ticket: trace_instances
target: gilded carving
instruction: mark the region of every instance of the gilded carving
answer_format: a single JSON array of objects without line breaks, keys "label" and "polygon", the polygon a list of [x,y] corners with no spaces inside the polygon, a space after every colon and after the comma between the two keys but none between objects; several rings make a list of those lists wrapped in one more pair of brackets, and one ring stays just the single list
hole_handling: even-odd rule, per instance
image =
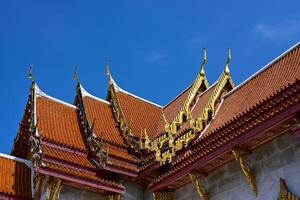
[{"label": "gilded carving", "polygon": [[299,198],[298,198],[289,191],[287,187],[284,179],[280,179],[280,189],[277,200],[299,200]]},{"label": "gilded carving", "polygon": [[40,143],[41,139],[38,133],[38,127],[37,129],[38,121],[38,120],[36,116],[36,83],[35,83],[32,71],[33,65],[30,65],[29,76],[29,78],[32,82],[30,90],[30,99],[29,103],[31,106],[30,111],[29,126],[29,130],[28,130],[30,135],[29,139],[30,151],[28,156],[31,160],[34,168],[37,168],[44,164],[43,161],[43,155]]},{"label": "gilded carving", "polygon": [[[188,96],[182,106],[174,120],[170,124],[166,119],[164,113],[162,114],[165,124],[165,133],[161,136],[151,141],[145,135],[145,144],[141,144],[140,146],[151,151],[155,151],[156,159],[162,165],[172,162],[172,157],[175,156],[176,151],[180,150],[185,146],[187,146],[190,141],[195,138],[195,134],[190,132],[182,136],[175,140],[174,135],[177,134],[177,129],[183,124],[184,120],[190,119],[190,108],[192,104],[202,85],[204,84],[206,89],[208,87],[208,83],[205,74],[204,70],[204,66],[207,62],[206,57],[206,51],[204,48],[204,57],[203,62],[201,66],[200,72],[197,77],[190,89]],[[164,152],[163,147],[166,143],[169,149]]]},{"label": "gilded carving", "polygon": [[[199,92],[200,89],[203,84],[205,85],[205,88],[208,88],[208,82],[205,75],[204,68],[204,67],[207,62],[206,55],[206,51],[204,48],[204,52],[203,61],[201,65],[200,72],[197,76],[195,81],[190,89],[188,96],[184,102],[180,110],[174,119],[170,124],[171,124],[171,132],[172,134],[176,134],[177,132],[177,127],[181,126],[182,125],[184,121],[184,117],[189,120],[191,112],[190,111],[191,106],[194,101],[196,96]],[[170,130],[164,130],[167,132]]]},{"label": "gilded carving", "polygon": [[231,87],[234,87],[234,84],[231,78],[229,70],[229,66],[231,59],[231,54],[229,49],[228,52],[228,58],[223,73],[222,73],[216,86],[215,86],[211,96],[202,112],[196,120],[192,119],[191,118],[190,123],[191,129],[192,127],[195,132],[199,132],[203,130],[205,126],[208,122],[210,118],[214,116],[216,111],[215,105],[220,96],[223,91],[223,89],[229,81]]},{"label": "gilded carving", "polygon": [[112,195],[106,195],[104,199],[107,200],[122,200],[122,195],[120,194],[114,194]]},{"label": "gilded carving", "polygon": [[239,148],[238,149],[237,147],[233,149],[232,152],[236,160],[238,161],[242,171],[246,178],[249,185],[255,196],[257,196],[257,186],[255,177],[254,173],[249,166],[244,160],[242,156],[241,157],[241,152]]},{"label": "gilded carving", "polygon": [[140,147],[139,141],[134,138],[132,132],[132,131],[125,118],[118,99],[117,96],[117,92],[116,90],[114,81],[111,75],[108,66],[106,71],[107,75],[109,78],[109,93],[111,98],[111,102],[113,106],[112,109],[113,109],[113,113],[118,125],[119,129],[120,130],[125,141],[135,152],[139,151]]},{"label": "gilded carving", "polygon": [[173,200],[174,198],[174,193],[171,191],[165,191],[163,192],[154,192],[153,195],[153,199],[156,200]]},{"label": "gilded carving", "polygon": [[[218,83],[215,87],[211,96],[205,107],[202,111],[198,118],[193,119],[190,112],[190,106],[194,99],[202,83],[206,81],[203,68],[206,63],[206,54],[204,50],[204,60],[201,69],[200,73],[197,78],[192,87],[187,99],[186,100],[177,116],[173,122],[168,123],[164,115],[163,116],[165,123],[165,133],[159,137],[156,138],[151,141],[145,136],[144,144],[141,144],[140,147],[155,152],[156,161],[160,162],[160,165],[163,165],[167,163],[171,163],[172,159],[176,154],[176,152],[187,146],[192,140],[196,138],[197,134],[202,131],[212,118],[215,114],[216,110],[215,106],[227,83],[229,83],[234,88],[234,84],[231,78],[229,70],[229,64],[231,60],[231,54],[229,49],[228,54],[228,58],[223,72],[219,79]],[[191,130],[187,132],[181,136],[176,138],[175,136],[177,133],[177,127],[182,124],[183,116],[186,116],[186,118],[189,122]]]},{"label": "gilded carving", "polygon": [[200,181],[200,179],[195,175],[197,174],[191,173],[190,172],[189,177],[191,181],[195,186],[197,193],[199,197],[199,200],[209,200],[209,195],[208,193],[201,184]]},{"label": "gilded carving", "polygon": [[99,139],[94,133],[94,128],[96,119],[95,118],[90,126],[90,124],[85,113],[84,105],[83,102],[82,98],[81,87],[76,70],[76,67],[74,73],[74,78],[77,82],[77,94],[79,111],[78,112],[81,122],[82,127],[86,141],[90,151],[92,152],[97,159],[96,165],[100,168],[104,168],[109,162],[107,149],[104,149],[103,141],[103,138]]},{"label": "gilded carving", "polygon": [[45,197],[46,200],[56,200],[59,198],[59,194],[62,186],[61,184],[61,180],[59,178],[55,177],[48,176],[42,175],[38,175],[35,179],[35,190],[34,199],[40,199],[42,195],[41,196],[41,191]]},{"label": "gilded carving", "polygon": [[41,188],[42,184],[42,175],[38,174],[36,174],[34,180],[34,200],[39,200],[41,196],[41,192],[42,186]]}]

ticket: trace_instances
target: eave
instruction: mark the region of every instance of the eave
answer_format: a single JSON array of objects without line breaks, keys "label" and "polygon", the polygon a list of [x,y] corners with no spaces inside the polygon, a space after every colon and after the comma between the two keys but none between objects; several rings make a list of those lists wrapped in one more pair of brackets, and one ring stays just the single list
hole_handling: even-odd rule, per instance
[{"label": "eave", "polygon": [[[289,119],[294,119],[300,110],[299,96],[300,94],[300,81],[296,81],[294,84],[285,88],[265,101],[250,111],[237,118],[233,121],[221,129],[221,128],[214,133],[209,135],[204,138],[200,138],[192,143],[192,153],[187,156],[182,157],[171,165],[169,170],[154,181],[154,182],[148,186],[151,191],[156,191],[169,186],[178,180],[186,176],[189,172],[200,168],[232,150],[233,147],[249,143],[253,143],[253,140],[261,134],[267,135],[266,131],[279,124],[284,123]],[[255,148],[264,143],[269,141],[280,134],[285,132],[281,132],[267,137],[252,147]],[[292,129],[295,125],[287,127],[287,130]]]},{"label": "eave", "polygon": [[121,193],[121,194],[125,193],[125,188],[120,186],[110,186],[100,181],[94,181],[85,179],[81,179],[77,177],[58,172],[53,171],[46,168],[39,168],[35,171],[38,173],[55,177],[60,178],[62,181],[62,183],[67,183],[67,184],[71,182],[79,188],[88,187],[95,191],[100,189],[100,190],[112,192],[117,193]]}]

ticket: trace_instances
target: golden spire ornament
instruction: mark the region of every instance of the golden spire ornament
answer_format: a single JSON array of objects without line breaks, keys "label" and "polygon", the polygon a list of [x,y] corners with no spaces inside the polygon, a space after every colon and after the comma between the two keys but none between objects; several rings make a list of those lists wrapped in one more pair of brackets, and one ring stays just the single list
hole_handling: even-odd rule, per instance
[{"label": "golden spire ornament", "polygon": [[204,66],[207,62],[206,49],[207,48],[203,48],[203,61],[201,65],[200,73],[201,75],[205,75]]},{"label": "golden spire ornament", "polygon": [[77,71],[78,65],[75,65],[74,69],[74,73],[73,78],[75,81],[79,82]]},{"label": "golden spire ornament", "polygon": [[111,63],[111,62],[109,59],[106,63],[106,75],[108,76],[112,75],[110,73],[110,68],[109,70]]},{"label": "golden spire ornament", "polygon": [[32,64],[30,64],[29,69],[29,78],[33,83],[34,81],[33,72],[32,72],[34,65]]},{"label": "golden spire ornament", "polygon": [[228,49],[228,53],[227,62],[226,63],[225,70],[224,70],[226,74],[229,74],[230,73],[229,69],[229,65],[231,61],[231,51],[229,47]]}]

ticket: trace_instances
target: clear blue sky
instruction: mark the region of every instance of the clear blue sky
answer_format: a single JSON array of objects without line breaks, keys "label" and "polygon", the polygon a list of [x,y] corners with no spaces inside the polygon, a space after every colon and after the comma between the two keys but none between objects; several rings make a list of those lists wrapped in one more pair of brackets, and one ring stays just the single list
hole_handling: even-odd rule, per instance
[{"label": "clear blue sky", "polygon": [[215,1],[202,1],[198,0],[190,1],[169,0],[161,1],[148,0],[84,1],[38,1],[0,0],[0,83],[1,87],[0,100],[1,119],[0,132],[0,152],[9,153],[11,149],[28,96],[30,83],[27,77],[29,63],[35,64],[34,75],[40,88],[48,94],[68,102],[72,103],[75,95],[75,82],[73,78],[74,65],[79,64],[78,72],[79,77],[86,90],[97,96],[105,98],[108,80],[105,74],[105,60],[112,60],[111,71],[116,81],[122,88],[159,104],[164,105],[192,82],[197,74],[202,57],[202,48],[207,47],[208,63],[206,67],[206,73],[211,84],[215,81],[223,69],[226,58],[226,48],[231,47],[233,60],[230,68],[235,84],[239,83],[294,44],[300,40],[300,1],[280,0],[264,1],[260,0],[244,1],[237,0]]}]

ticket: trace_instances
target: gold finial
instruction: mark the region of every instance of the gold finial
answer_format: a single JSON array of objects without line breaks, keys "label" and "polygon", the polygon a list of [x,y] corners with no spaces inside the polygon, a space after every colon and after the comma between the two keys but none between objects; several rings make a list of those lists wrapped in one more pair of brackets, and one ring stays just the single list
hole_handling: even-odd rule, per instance
[{"label": "gold finial", "polygon": [[75,81],[79,82],[77,71],[78,65],[75,65],[74,69],[74,73],[73,77]]},{"label": "gold finial", "polygon": [[29,69],[29,79],[33,82],[34,82],[34,78],[33,75],[32,70],[34,66],[33,64],[30,64]]},{"label": "gold finial", "polygon": [[231,52],[229,47],[228,50],[228,56],[225,68],[225,70],[224,70],[226,74],[229,74],[230,73],[229,68],[229,64],[231,61]]},{"label": "gold finial", "polygon": [[112,75],[110,73],[110,68],[109,70],[111,63],[111,62],[109,59],[106,63],[106,75],[108,76]]},{"label": "gold finial", "polygon": [[228,58],[227,63],[229,64],[231,60],[231,51],[229,47],[228,50]]},{"label": "gold finial", "polygon": [[206,49],[207,48],[203,48],[203,63],[206,64],[207,62]]},{"label": "gold finial", "polygon": [[204,66],[207,62],[206,52],[206,48],[203,48],[203,61],[201,65],[200,75],[201,73],[201,75],[205,75]]}]

